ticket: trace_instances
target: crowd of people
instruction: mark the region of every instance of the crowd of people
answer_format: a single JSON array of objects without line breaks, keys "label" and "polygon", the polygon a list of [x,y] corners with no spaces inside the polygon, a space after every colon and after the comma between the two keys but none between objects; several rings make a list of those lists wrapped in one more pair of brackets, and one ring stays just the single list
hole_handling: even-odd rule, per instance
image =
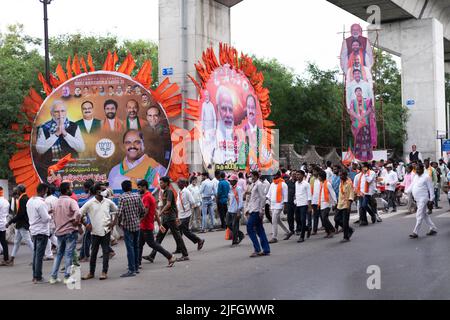
[{"label": "crowd of people", "polygon": [[[344,165],[333,165],[329,162],[322,166],[303,164],[301,170],[282,169],[273,176],[265,176],[256,171],[249,174],[239,172],[228,174],[222,171],[216,171],[212,180],[208,173],[194,174],[188,179],[181,179],[174,184],[168,177],[162,177],[159,182],[159,189],[154,194],[150,192],[148,182],[143,180],[138,183],[138,192],[133,192],[131,181],[124,181],[121,186],[123,193],[118,199],[112,199],[113,194],[107,183],[88,181],[83,185],[89,197],[83,200],[78,199],[70,182],[62,182],[58,188],[50,184],[38,184],[36,196],[28,198],[24,185],[17,186],[10,201],[4,198],[0,187],[0,242],[4,258],[1,265],[12,267],[22,242],[26,243],[32,253],[33,283],[43,283],[42,267],[44,260],[53,260],[53,266],[48,281],[52,284],[62,281],[57,277],[64,257],[64,282],[68,281],[73,265],[89,261],[89,272],[81,278],[86,281],[95,278],[98,250],[102,249],[102,268],[99,280],[108,279],[109,260],[116,254],[112,248],[123,235],[126,249],[128,265],[121,277],[133,277],[139,274],[143,260],[154,262],[158,252],[168,260],[168,268],[178,262],[189,261],[185,238],[194,243],[200,252],[206,242],[200,235],[217,230],[226,231],[224,240],[231,241],[231,247],[238,247],[248,234],[254,250],[249,257],[256,258],[270,255],[272,246],[281,240],[288,241],[295,235],[298,243],[303,243],[323,230],[327,240],[342,232],[342,243],[349,242],[356,230],[350,226],[350,214],[355,208],[360,218],[353,223],[365,226],[382,222],[379,211],[397,211],[397,205],[406,199],[408,213],[416,213],[417,222],[410,239],[417,239],[424,221],[429,227],[428,236],[437,235],[437,229],[430,217],[433,208],[439,208],[439,198],[442,188],[446,189],[450,178],[450,169],[442,159],[438,162],[422,161],[417,154],[406,167],[402,162],[391,161]],[[163,241],[169,230],[175,240],[176,250],[172,254],[162,246]],[[10,256],[6,236],[7,228],[15,226],[14,246]],[[272,225],[270,241],[264,227],[264,218]],[[152,250],[149,256],[142,255],[146,243]],[[377,198],[381,191],[383,208],[378,209]],[[78,236],[82,236],[80,252],[76,249]],[[279,227],[283,230],[285,236],[279,238]],[[240,228],[246,224],[246,235]]]}]

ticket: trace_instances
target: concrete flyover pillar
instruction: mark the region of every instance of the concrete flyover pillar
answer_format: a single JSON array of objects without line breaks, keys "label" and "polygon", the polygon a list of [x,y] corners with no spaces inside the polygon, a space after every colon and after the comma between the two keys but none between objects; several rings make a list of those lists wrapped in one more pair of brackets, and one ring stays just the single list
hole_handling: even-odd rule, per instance
[{"label": "concrete flyover pillar", "polygon": [[[183,94],[183,102],[186,98],[193,99],[197,98],[196,88],[186,75],[197,76],[194,64],[201,60],[202,54],[205,49],[212,46],[218,50],[220,42],[231,43],[230,28],[230,6],[240,1],[226,1],[222,4],[212,0],[159,0],[159,78],[161,82],[164,78],[162,69],[173,68],[174,74],[170,76],[171,80],[179,85]],[[192,152],[192,163],[191,170],[202,171],[201,160],[198,146],[194,146]],[[192,125],[180,120],[176,125],[192,130]]]},{"label": "concrete flyover pillar", "polygon": [[[408,137],[404,148],[405,156],[409,154],[412,145],[415,144],[425,157],[436,159],[441,157],[441,148],[440,143],[437,139],[437,131],[446,131],[445,100],[445,71],[444,56],[443,25],[435,18],[419,20],[414,19],[382,25],[382,29],[379,34],[379,46],[385,50],[401,57],[402,65],[402,97],[403,105],[409,105],[409,120],[407,124]],[[371,31],[371,40],[374,41],[375,34]]]}]

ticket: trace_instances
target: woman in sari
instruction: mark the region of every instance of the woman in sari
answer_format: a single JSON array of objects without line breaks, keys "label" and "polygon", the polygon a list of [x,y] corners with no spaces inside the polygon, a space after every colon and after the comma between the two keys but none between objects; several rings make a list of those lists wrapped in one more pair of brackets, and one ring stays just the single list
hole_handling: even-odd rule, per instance
[{"label": "woman in sari", "polygon": [[364,162],[372,160],[373,156],[373,148],[377,146],[377,130],[374,110],[371,99],[365,99],[362,94],[362,89],[358,87],[355,90],[356,98],[352,101],[348,111],[351,117],[352,123],[352,131],[355,141],[355,147],[354,154],[357,159]]}]

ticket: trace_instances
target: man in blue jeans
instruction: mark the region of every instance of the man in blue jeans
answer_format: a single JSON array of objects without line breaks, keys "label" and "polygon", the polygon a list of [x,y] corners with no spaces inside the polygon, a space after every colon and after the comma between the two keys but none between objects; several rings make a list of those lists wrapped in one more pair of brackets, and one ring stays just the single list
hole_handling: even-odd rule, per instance
[{"label": "man in blue jeans", "polygon": [[226,217],[228,210],[228,198],[230,190],[230,185],[228,181],[224,179],[226,176],[224,171],[220,172],[220,178],[217,191],[217,201],[218,211],[221,222],[221,229],[224,230],[226,229]]},{"label": "man in blue jeans", "polygon": [[259,172],[255,171],[252,174],[252,179],[253,185],[251,189],[249,201],[246,214],[248,217],[247,228],[247,232],[254,246],[254,253],[249,257],[253,258],[270,255],[270,246],[263,225],[263,219],[265,212],[265,206],[266,196],[265,187],[259,178],[260,176]]},{"label": "man in blue jeans", "polygon": [[210,216],[211,226],[209,229],[211,232],[214,227],[214,217],[213,202],[213,198],[215,194],[213,181],[210,178],[208,173],[204,172],[202,175],[203,179],[200,189],[200,193],[202,197],[202,229],[201,233],[205,233],[208,228],[208,224],[207,221],[208,215]]},{"label": "man in blue jeans", "polygon": [[80,224],[81,217],[78,205],[76,201],[69,196],[72,194],[71,183],[63,182],[60,186],[61,195],[55,204],[54,215],[54,220],[56,228],[55,234],[56,234],[58,241],[58,249],[56,258],[54,262],[49,283],[54,284],[61,281],[57,278],[58,272],[63,256],[65,261],[65,271],[64,284],[67,284],[70,276],[70,268],[72,264],[73,254],[76,247],[76,243],[78,234],[78,227]]},{"label": "man in blue jeans", "polygon": [[45,251],[50,233],[50,226],[51,218],[44,200],[47,193],[48,187],[47,185],[42,183],[37,186],[37,195],[31,198],[27,203],[27,211],[30,227],[30,231],[33,241],[34,246],[33,259],[33,283],[42,283],[45,281],[42,277],[42,267]]},{"label": "man in blue jeans", "polygon": [[121,186],[124,193],[121,196],[119,200],[119,205],[118,212],[116,216],[115,225],[118,221],[118,225],[124,229],[124,237],[127,253],[128,267],[128,271],[120,276],[123,278],[128,277],[133,277],[137,274],[139,274],[139,242],[140,220],[145,214],[145,209],[141,197],[137,194],[132,193],[132,182],[127,180],[122,182]]}]

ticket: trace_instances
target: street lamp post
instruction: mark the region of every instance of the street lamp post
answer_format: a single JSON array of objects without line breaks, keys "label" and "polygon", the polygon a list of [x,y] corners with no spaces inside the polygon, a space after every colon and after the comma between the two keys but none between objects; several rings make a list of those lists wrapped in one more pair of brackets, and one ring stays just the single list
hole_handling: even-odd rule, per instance
[{"label": "street lamp post", "polygon": [[51,2],[53,0],[38,0],[42,3],[43,3],[44,15],[44,34],[45,54],[45,75],[47,82],[49,82],[50,74],[49,59],[49,55],[48,34],[48,24],[47,7]]}]

